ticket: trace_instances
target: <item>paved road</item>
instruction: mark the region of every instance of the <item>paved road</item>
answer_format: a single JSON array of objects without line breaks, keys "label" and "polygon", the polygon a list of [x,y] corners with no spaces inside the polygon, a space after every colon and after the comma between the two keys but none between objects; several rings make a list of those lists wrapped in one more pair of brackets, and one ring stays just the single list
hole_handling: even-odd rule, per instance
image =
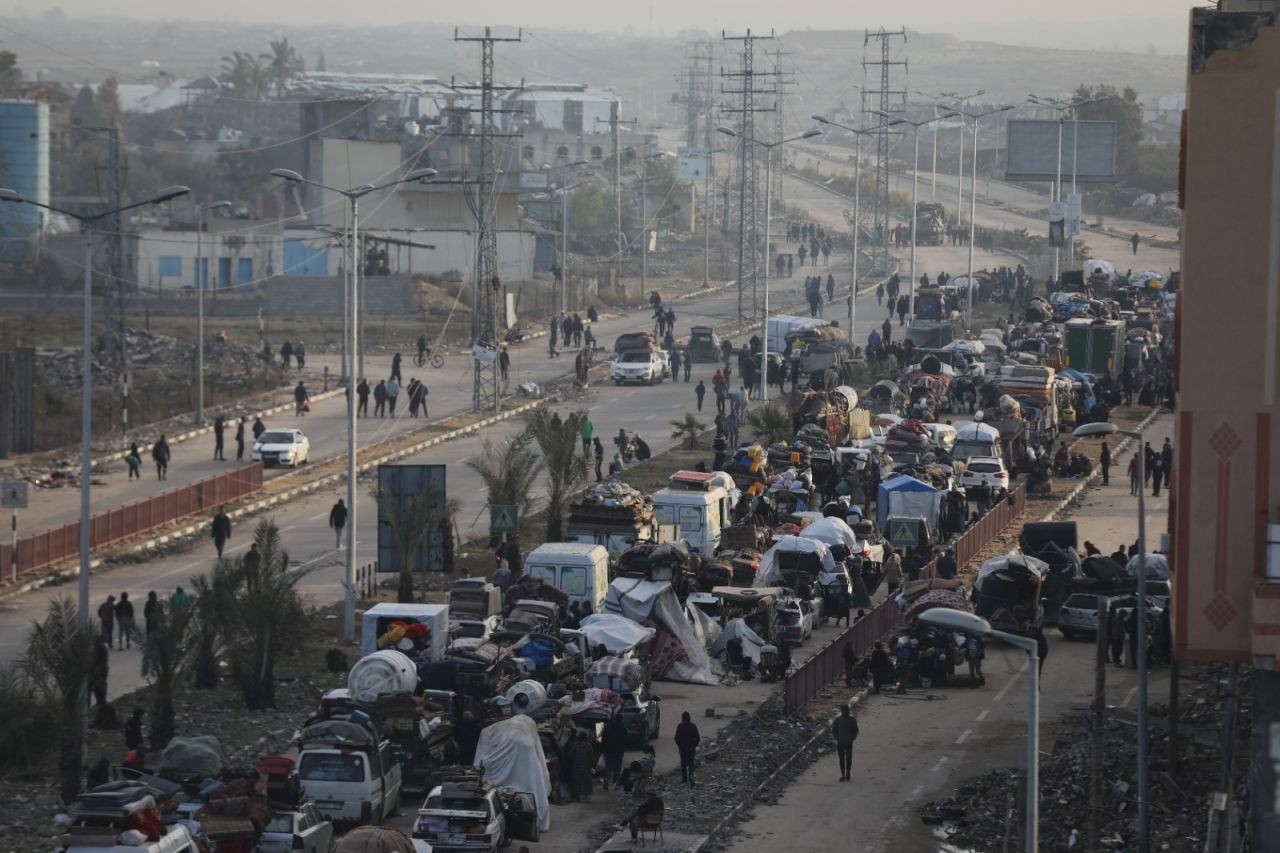
[{"label": "paved road", "polygon": [[[1025,655],[992,642],[984,666],[988,684],[980,689],[945,688],[934,691],[912,691],[908,696],[872,696],[858,712],[860,735],[854,749],[853,782],[841,785],[834,751],[816,763],[787,788],[777,806],[758,808],[730,849],[735,853],[776,853],[780,845],[803,850],[826,849],[834,836],[856,840],[855,848],[862,851],[949,850],[919,821],[918,810],[924,803],[947,796],[960,781],[994,768],[1025,766],[1026,694]],[[1092,697],[1094,644],[1063,639],[1055,633],[1049,634],[1050,652],[1043,669],[1041,719],[1045,725],[1061,713],[1086,707]],[[1094,541],[1105,552],[1137,538],[1136,498],[1130,497],[1124,472],[1128,455],[1118,460],[1119,473],[1108,488],[1092,487],[1087,502],[1071,517],[1078,522],[1080,539]],[[1136,691],[1134,670],[1107,667],[1107,703],[1133,709]],[[1148,531],[1154,542],[1167,527],[1167,497],[1147,499]],[[1167,669],[1151,670],[1150,689],[1152,701],[1162,701],[1167,689]],[[1173,433],[1173,418],[1165,416],[1151,426],[1149,439],[1155,447]]]}]

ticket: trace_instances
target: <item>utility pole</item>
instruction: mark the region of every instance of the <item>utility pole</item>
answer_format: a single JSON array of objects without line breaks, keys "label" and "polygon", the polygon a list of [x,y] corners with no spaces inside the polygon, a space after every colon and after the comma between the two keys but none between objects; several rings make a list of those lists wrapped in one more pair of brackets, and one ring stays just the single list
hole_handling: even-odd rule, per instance
[{"label": "utility pole", "polygon": [[[615,282],[620,281],[620,269],[625,246],[622,227],[622,165],[621,124],[636,125],[636,119],[624,121],[620,118],[621,104],[618,100],[612,104],[608,122],[610,129],[613,158],[613,173],[612,177],[614,202],[615,234],[614,273]],[[597,127],[603,120],[596,118]]]},{"label": "utility pole", "polygon": [[743,45],[739,71],[721,70],[721,78],[736,81],[737,88],[721,88],[721,94],[741,96],[740,107],[724,107],[721,112],[738,114],[739,120],[737,131],[739,172],[739,225],[737,278],[738,300],[738,318],[740,322],[745,318],[743,302],[744,290],[750,289],[752,302],[751,317],[759,316],[760,307],[757,276],[760,259],[758,206],[759,202],[758,153],[753,142],[756,138],[755,117],[756,112],[770,112],[771,108],[758,105],[756,100],[775,93],[770,78],[774,76],[770,71],[756,71],[754,67],[755,41],[772,40],[774,35],[756,36],[748,29],[745,35],[732,37],[722,33],[723,41],[739,41]]},{"label": "utility pole", "polygon": [[499,274],[496,232],[496,213],[493,195],[500,177],[494,141],[497,136],[518,136],[518,134],[498,134],[494,115],[505,111],[494,107],[494,91],[512,88],[494,84],[494,45],[498,42],[521,42],[522,30],[514,37],[495,37],[487,25],[483,36],[465,38],[455,29],[455,42],[475,42],[481,45],[481,82],[477,85],[454,85],[454,89],[478,89],[480,93],[478,148],[479,154],[475,177],[471,182],[475,189],[473,209],[476,218],[477,246],[473,287],[473,318],[472,323],[474,370],[473,389],[473,411],[497,411],[501,405],[497,355],[500,345],[498,330],[498,298],[503,289]]},{"label": "utility pole", "polygon": [[[107,207],[115,211],[107,219],[108,233],[105,237],[107,287],[114,288],[115,299],[107,301],[108,308],[104,322],[104,337],[107,342],[107,352],[113,350],[120,373],[122,434],[127,434],[130,373],[126,328],[126,285],[124,277],[124,250],[121,215],[118,210],[122,205],[124,170],[121,160],[118,126],[98,128],[89,128],[91,132],[104,134],[107,138]],[[111,317],[113,306],[115,317]]]},{"label": "utility pole", "polygon": [[[765,51],[773,59],[774,87],[774,126],[772,132],[771,141],[776,143],[784,137],[784,117],[783,104],[787,86],[794,84],[794,78],[788,79],[783,71],[781,58],[792,55],[786,51]],[[779,204],[783,204],[783,183],[785,171],[785,152],[780,152],[783,161],[773,173],[773,192]],[[769,253],[766,246],[766,263],[769,263]]]},{"label": "utility pole", "polygon": [[[873,122],[870,114],[881,116],[905,115],[907,88],[894,89],[891,83],[891,71],[894,66],[902,66],[905,73],[908,64],[906,60],[890,60],[891,41],[900,37],[905,45],[907,38],[905,29],[886,31],[883,27],[875,32],[865,31],[864,44],[862,106],[865,126],[879,125],[876,140],[876,165],[872,229],[875,251],[875,265],[881,268],[887,267],[890,208],[889,183],[890,175],[889,158],[892,121],[877,117]],[[866,59],[867,49],[874,39],[879,43],[879,59],[871,60]],[[874,90],[870,89],[866,78],[878,71],[878,84]]]}]

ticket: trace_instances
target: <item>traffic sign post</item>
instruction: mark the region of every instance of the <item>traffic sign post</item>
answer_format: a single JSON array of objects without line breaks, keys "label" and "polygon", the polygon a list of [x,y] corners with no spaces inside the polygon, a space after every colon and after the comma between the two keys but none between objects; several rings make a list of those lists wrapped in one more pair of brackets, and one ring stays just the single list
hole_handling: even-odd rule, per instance
[{"label": "traffic sign post", "polygon": [[17,510],[28,506],[28,483],[24,480],[6,480],[0,488],[0,507],[7,507],[11,509],[11,582],[16,582],[17,577],[18,561]]},{"label": "traffic sign post", "polygon": [[914,547],[920,544],[923,520],[918,518],[891,518],[888,523],[889,531],[888,539],[891,545],[898,548],[909,547]]},{"label": "traffic sign post", "polygon": [[513,534],[517,532],[518,516],[517,506],[511,505],[490,505],[490,534]]}]

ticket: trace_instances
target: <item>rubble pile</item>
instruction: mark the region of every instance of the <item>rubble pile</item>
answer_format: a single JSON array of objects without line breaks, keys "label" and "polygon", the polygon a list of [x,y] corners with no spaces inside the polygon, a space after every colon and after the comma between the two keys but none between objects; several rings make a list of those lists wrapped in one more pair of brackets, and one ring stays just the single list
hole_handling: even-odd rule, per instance
[{"label": "rubble pile", "polygon": [[[1185,666],[1181,682],[1179,740],[1181,748],[1178,770],[1172,775],[1168,765],[1168,707],[1153,703],[1150,710],[1149,763],[1152,850],[1198,853],[1205,847],[1206,813],[1204,806],[1210,793],[1219,789],[1222,764],[1220,732],[1228,685],[1228,665]],[[1087,840],[1091,762],[1090,713],[1073,712],[1042,735],[1040,810],[1040,843],[1044,849],[1084,849]],[[1021,846],[1023,767],[995,770],[964,781],[950,797],[926,804],[920,818],[956,847],[980,852],[1001,850],[1008,834],[1015,850]],[[1136,716],[1133,710],[1107,709],[1098,835],[1101,848],[1122,851],[1135,849],[1137,805]],[[1247,736],[1237,738],[1235,797],[1243,796],[1243,768],[1248,767]],[[1242,699],[1235,730],[1248,732],[1248,679],[1242,676],[1237,693]]]}]

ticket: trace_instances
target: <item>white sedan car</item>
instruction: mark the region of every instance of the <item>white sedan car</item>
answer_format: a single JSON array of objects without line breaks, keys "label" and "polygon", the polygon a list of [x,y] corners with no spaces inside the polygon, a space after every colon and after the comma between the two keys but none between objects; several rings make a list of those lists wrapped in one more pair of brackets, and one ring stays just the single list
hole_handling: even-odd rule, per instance
[{"label": "white sedan car", "polygon": [[1009,478],[1007,470],[1002,459],[998,457],[978,456],[971,456],[965,462],[965,466],[960,478],[960,485],[967,487],[974,486],[987,486],[994,489],[999,488],[1007,489],[1009,485]]},{"label": "white sedan car", "polygon": [[269,466],[274,464],[287,465],[296,467],[309,461],[309,440],[300,429],[271,429],[264,432],[252,445],[251,461],[260,461]]}]

